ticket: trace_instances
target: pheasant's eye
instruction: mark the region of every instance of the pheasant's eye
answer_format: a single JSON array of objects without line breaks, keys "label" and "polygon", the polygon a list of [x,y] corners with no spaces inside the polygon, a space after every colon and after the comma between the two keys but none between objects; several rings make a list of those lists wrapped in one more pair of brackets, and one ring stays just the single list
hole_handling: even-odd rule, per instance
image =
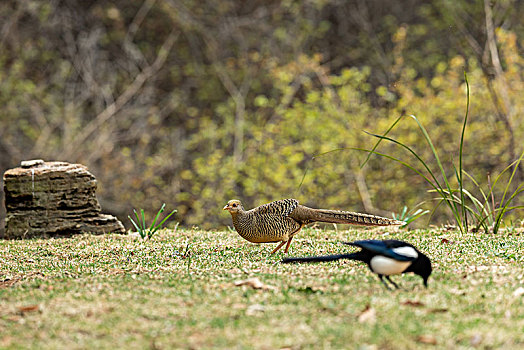
[{"label": "pheasant's eye", "polygon": [[237,207],[237,204],[232,204],[233,207]]}]

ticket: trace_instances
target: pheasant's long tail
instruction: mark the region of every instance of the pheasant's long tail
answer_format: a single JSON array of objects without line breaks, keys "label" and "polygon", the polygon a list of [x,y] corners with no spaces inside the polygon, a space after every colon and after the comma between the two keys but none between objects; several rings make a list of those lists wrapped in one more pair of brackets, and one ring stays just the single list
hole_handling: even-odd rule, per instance
[{"label": "pheasant's long tail", "polygon": [[401,225],[405,224],[405,222],[373,215],[352,212],[332,210],[322,209],[314,209],[299,205],[291,215],[308,222],[318,221],[321,222],[347,224],[370,226],[380,226]]}]

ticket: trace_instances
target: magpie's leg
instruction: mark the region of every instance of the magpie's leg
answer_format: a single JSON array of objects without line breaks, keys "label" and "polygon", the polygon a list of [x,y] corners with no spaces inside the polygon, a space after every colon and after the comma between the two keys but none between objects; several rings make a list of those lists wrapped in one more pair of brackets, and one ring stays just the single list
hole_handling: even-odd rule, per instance
[{"label": "magpie's leg", "polygon": [[386,276],[386,279],[394,286],[395,286],[396,289],[399,289],[400,288],[395,282],[391,280],[390,276]]},{"label": "magpie's leg", "polygon": [[379,277],[381,281],[388,290],[392,290],[391,289],[386,282],[385,283],[384,276],[382,274],[378,274]]}]

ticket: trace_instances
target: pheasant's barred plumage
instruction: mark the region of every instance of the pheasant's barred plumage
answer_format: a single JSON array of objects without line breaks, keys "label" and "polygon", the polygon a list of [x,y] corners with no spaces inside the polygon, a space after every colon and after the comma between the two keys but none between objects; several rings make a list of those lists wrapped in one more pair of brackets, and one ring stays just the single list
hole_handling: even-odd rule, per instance
[{"label": "pheasant's barred plumage", "polygon": [[375,226],[403,225],[404,222],[367,214],[333,210],[319,209],[315,209],[300,205],[296,199],[283,199],[266,204],[247,211],[245,211],[240,201],[236,200],[231,200],[223,209],[230,211],[233,221],[233,225],[240,236],[253,243],[264,243],[281,242],[273,252],[281,248],[283,244],[287,242],[285,252],[287,253],[292,237],[299,232],[302,227],[312,222],[320,222]]}]

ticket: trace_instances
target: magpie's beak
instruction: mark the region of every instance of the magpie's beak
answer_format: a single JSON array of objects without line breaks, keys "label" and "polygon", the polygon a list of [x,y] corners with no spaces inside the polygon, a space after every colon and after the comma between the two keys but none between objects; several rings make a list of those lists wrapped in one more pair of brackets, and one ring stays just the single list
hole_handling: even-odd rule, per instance
[{"label": "magpie's beak", "polygon": [[425,287],[427,288],[428,286],[428,278],[424,278],[424,281],[423,282]]}]

